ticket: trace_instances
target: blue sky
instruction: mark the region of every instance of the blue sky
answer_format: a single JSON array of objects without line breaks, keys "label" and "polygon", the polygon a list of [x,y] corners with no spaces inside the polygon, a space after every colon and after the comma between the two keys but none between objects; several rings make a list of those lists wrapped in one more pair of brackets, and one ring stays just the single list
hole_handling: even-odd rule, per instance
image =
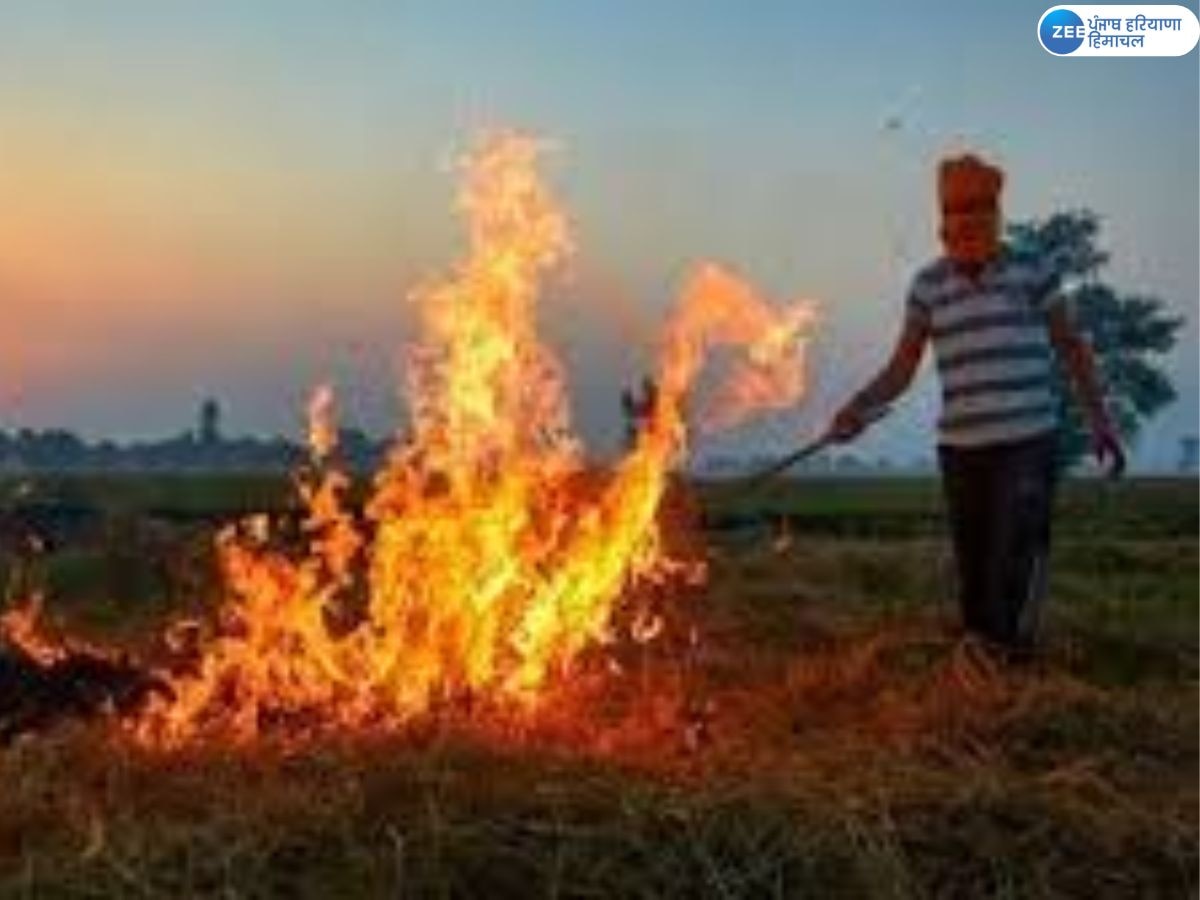
[{"label": "blue sky", "polygon": [[[1178,349],[1168,362],[1182,400],[1152,424],[1137,458],[1145,466],[1171,464],[1180,434],[1197,431],[1198,168],[1200,155],[1197,52],[1180,59],[1057,59],[1042,51],[1034,34],[1043,4],[879,3],[819,7],[791,2],[550,3],[48,2],[7,2],[0,12],[0,199],[0,293],[10,314],[0,345],[0,426],[69,424],[91,434],[157,434],[182,428],[201,395],[219,394],[235,430],[295,430],[308,386],[332,374],[355,418],[376,431],[392,426],[394,349],[407,336],[402,294],[415,278],[445,266],[457,251],[448,156],[482,126],[505,124],[532,130],[555,144],[548,171],[570,208],[580,247],[575,270],[546,297],[546,329],[571,363],[578,421],[593,445],[612,446],[618,385],[648,364],[647,342],[688,265],[703,258],[727,262],[773,297],[812,296],[824,307],[810,397],[798,410],[736,438],[766,452],[816,428],[837,402],[871,373],[895,334],[907,278],[935,250],[931,173],[939,154],[967,146],[997,158],[1009,171],[1006,212],[1017,219],[1085,205],[1102,214],[1115,285],[1161,296],[1189,320]],[[928,371],[910,399],[861,449],[902,458],[929,453],[936,398]]]}]

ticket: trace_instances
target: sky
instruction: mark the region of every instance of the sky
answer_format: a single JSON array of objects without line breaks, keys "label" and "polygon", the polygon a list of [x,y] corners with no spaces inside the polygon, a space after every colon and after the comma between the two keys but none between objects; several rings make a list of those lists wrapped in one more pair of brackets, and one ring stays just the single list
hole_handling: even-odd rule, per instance
[{"label": "sky", "polygon": [[[774,299],[812,298],[821,305],[809,394],[795,409],[698,450],[772,453],[809,435],[880,366],[899,327],[907,281],[936,252],[933,171],[941,154],[970,148],[1003,164],[1008,174],[1004,212],[1016,220],[1087,206],[1102,216],[1108,280],[1120,289],[1158,296],[1187,321],[1167,365],[1180,399],[1150,423],[1134,457],[1143,470],[1172,466],[1181,436],[1199,430],[1200,76],[1196,50],[1179,59],[1059,59],[1046,54],[1035,37],[1041,2],[954,3],[638,2],[216,2],[4,0],[0,17],[0,427],[69,427],[91,437],[165,437],[191,425],[202,397],[220,398],[228,432],[299,433],[306,393],[318,381],[333,380],[349,421],[380,434],[396,427],[397,351],[413,335],[405,295],[416,281],[445,270],[460,252],[451,160],[486,127],[517,127],[547,140],[547,176],[569,209],[578,249],[569,269],[548,289],[542,311],[545,334],[569,365],[577,426],[600,453],[614,448],[620,432],[617,391],[649,368],[655,331],[690,268],[703,260],[722,261]],[[906,461],[931,454],[938,398],[928,364],[908,398],[861,443],[861,452]]]}]

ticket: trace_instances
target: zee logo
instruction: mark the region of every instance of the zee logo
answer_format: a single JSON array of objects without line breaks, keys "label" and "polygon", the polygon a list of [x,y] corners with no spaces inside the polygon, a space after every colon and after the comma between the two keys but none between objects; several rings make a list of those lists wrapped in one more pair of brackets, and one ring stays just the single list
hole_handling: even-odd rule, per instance
[{"label": "zee logo", "polygon": [[1047,51],[1056,55],[1070,54],[1081,46],[1086,36],[1085,28],[1080,16],[1068,9],[1055,9],[1043,18],[1039,30],[1040,41]]},{"label": "zee logo", "polygon": [[1082,26],[1064,25],[1054,24],[1052,28],[1051,40],[1057,40],[1061,38],[1073,39],[1077,37],[1081,38],[1084,37],[1084,30]]}]

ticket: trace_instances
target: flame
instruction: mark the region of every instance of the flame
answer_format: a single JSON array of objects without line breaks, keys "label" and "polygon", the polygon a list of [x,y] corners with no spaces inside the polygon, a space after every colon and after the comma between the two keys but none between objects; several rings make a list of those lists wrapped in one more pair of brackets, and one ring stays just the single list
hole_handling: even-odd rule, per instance
[{"label": "flame", "polygon": [[337,447],[337,429],[334,392],[332,386],[324,384],[318,386],[311,395],[307,409],[308,417],[308,443],[315,461],[321,461],[329,457]]},{"label": "flame", "polygon": [[[723,348],[739,350],[721,383],[709,394],[698,416],[697,427],[707,432],[732,428],[763,409],[783,408],[796,402],[806,389],[807,341],[817,322],[815,305],[800,302],[780,310],[773,307],[737,277],[715,265],[707,264],[697,270],[683,296],[680,309],[668,326],[668,341],[703,340],[702,357],[714,349]],[[689,383],[695,371],[688,371]]]},{"label": "flame", "polygon": [[568,222],[538,175],[539,143],[507,131],[489,136],[463,160],[458,207],[468,225],[466,257],[446,276],[420,285],[410,296],[419,313],[421,340],[409,348],[404,369],[412,431],[395,445],[360,507],[347,502],[351,481],[336,465],[335,397],[327,385],[317,389],[308,408],[312,463],[298,481],[305,509],[300,546],[259,517],[227,528],[217,538],[225,594],[214,625],[198,634],[195,665],[168,676],[171,693],[155,697],[131,725],[137,738],[160,747],[204,736],[249,742],[269,729],[399,726],[456,697],[516,711],[533,710],[595,647],[613,639],[615,617],[629,611],[635,641],[652,641],[664,626],[659,616],[632,608],[630,585],[703,574],[700,561],[673,559],[664,549],[658,514],[670,472],[685,458],[688,430],[684,404],[707,355],[715,347],[742,353],[710,405],[708,418],[725,427],[762,408],[795,403],[803,389],[803,344],[814,318],[810,305],[774,309],[734,275],[714,265],[703,265],[689,280],[666,325],[654,380],[657,390],[629,453],[603,476],[588,467],[570,424],[564,373],[555,355],[538,338],[535,312],[540,287],[573,251]]},{"label": "flame", "polygon": [[43,667],[50,667],[75,653],[91,650],[84,643],[56,634],[46,623],[43,613],[44,599],[41,594],[35,593],[23,602],[14,605],[0,614],[0,637],[24,656]]}]

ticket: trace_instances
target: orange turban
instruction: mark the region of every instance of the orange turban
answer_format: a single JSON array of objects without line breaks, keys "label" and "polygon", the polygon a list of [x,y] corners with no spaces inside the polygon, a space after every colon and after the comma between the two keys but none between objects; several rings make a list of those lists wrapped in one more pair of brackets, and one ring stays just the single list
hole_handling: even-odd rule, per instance
[{"label": "orange turban", "polygon": [[967,155],[944,159],[939,166],[938,180],[939,200],[943,211],[985,208],[993,208],[997,206],[1005,175],[1002,170],[985,162],[973,155]]}]

